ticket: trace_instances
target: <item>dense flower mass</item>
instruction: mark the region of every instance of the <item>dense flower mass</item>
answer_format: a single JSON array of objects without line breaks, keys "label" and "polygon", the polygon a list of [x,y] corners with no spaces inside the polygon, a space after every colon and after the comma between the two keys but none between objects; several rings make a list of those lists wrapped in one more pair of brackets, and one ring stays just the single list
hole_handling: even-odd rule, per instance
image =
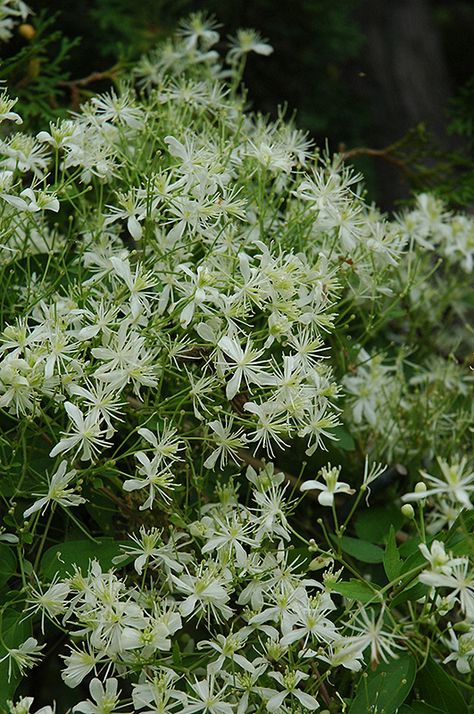
[{"label": "dense flower mass", "polygon": [[[8,581],[17,583],[16,596],[0,604],[5,629],[0,652],[10,714],[35,712],[33,697],[14,695],[21,678],[44,657],[48,640],[59,643],[62,681],[78,693],[70,711],[99,714],[119,711],[230,714],[332,710],[363,691],[362,674],[394,663],[410,668],[443,661],[462,676],[474,666],[474,577],[470,531],[474,474],[467,448],[472,437],[472,379],[467,358],[473,342],[467,323],[474,252],[474,219],[449,212],[436,197],[421,194],[414,207],[389,220],[366,201],[362,180],[337,156],[321,155],[306,135],[282,116],[273,122],[247,111],[239,86],[247,53],[268,55],[273,49],[252,30],[239,31],[223,63],[215,48],[220,37],[216,23],[196,14],[107,94],[92,98],[77,114],[35,135],[5,131],[0,141],[0,261],[4,293],[0,342],[1,494],[7,507],[0,537]],[[0,119],[19,123],[12,99],[2,94]],[[399,508],[404,501],[415,521],[404,521]],[[53,701],[36,712],[52,713]]]}]

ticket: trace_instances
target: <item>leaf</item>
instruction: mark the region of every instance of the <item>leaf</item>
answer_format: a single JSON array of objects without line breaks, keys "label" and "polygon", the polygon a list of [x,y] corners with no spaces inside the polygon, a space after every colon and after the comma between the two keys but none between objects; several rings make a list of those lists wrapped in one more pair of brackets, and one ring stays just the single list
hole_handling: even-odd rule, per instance
[{"label": "leaf", "polygon": [[415,701],[408,705],[405,704],[399,709],[398,714],[446,714],[443,710],[432,706],[423,701]]},{"label": "leaf", "polygon": [[413,687],[416,674],[416,663],[411,654],[407,653],[402,655],[397,659],[389,662],[380,664],[375,671],[362,675],[358,685],[356,695],[349,709],[349,714],[364,714],[377,711],[386,714],[394,714],[403,703]]},{"label": "leaf", "polygon": [[0,543],[0,588],[4,585],[16,571],[17,561],[16,555],[13,549],[4,543]]},{"label": "leaf", "polygon": [[442,706],[442,711],[450,712],[448,714],[468,714],[468,707],[457,686],[450,678],[443,668],[430,657],[429,657],[425,665],[418,673],[416,680],[416,686],[420,695],[428,704],[432,704],[436,706]]},{"label": "leaf", "polygon": [[340,449],[347,451],[353,451],[355,448],[355,442],[353,438],[349,432],[342,426],[338,426],[332,429],[332,433],[337,441],[336,442],[336,446]]},{"label": "leaf", "polygon": [[52,579],[57,572],[61,578],[73,573],[74,565],[86,572],[89,565],[89,560],[97,559],[103,569],[109,569],[113,564],[113,558],[121,553],[120,546],[127,541],[115,541],[110,538],[104,538],[100,541],[83,540],[67,541],[50,548],[44,553],[40,567],[40,572],[44,578]]},{"label": "leaf", "polygon": [[367,541],[346,536],[344,536],[338,541],[334,541],[340,543],[342,550],[362,562],[367,563],[379,563],[383,561],[384,557],[384,552],[380,547]]},{"label": "leaf", "polygon": [[474,529],[474,509],[471,510],[462,510],[449,530],[444,539],[446,551],[451,550],[455,556],[474,556],[474,544],[471,535]]},{"label": "leaf", "polygon": [[367,582],[354,579],[347,581],[341,581],[330,585],[331,591],[336,592],[348,598],[367,603],[368,602],[378,600],[378,592],[370,585]]},{"label": "leaf", "polygon": [[386,536],[391,526],[397,531],[403,523],[403,516],[399,508],[394,505],[388,506],[374,506],[369,509],[362,511],[357,517],[355,523],[355,530],[358,537],[367,541],[380,544],[384,542]]},{"label": "leaf", "polygon": [[402,563],[398,550],[395,535],[395,529],[391,525],[390,529],[384,554],[383,563],[385,572],[389,581],[393,581],[397,579],[401,571]]},{"label": "leaf", "polygon": [[[0,660],[7,652],[6,647],[11,648],[17,647],[23,643],[31,634],[31,620],[24,620],[24,613],[9,608],[4,611],[1,620],[1,633],[3,642],[0,645]],[[8,665],[6,660],[0,664],[0,706],[5,705],[8,699],[12,699],[21,680],[21,678],[17,668],[13,665],[10,681],[8,681]]]},{"label": "leaf", "polygon": [[415,585],[404,590],[399,593],[393,598],[392,603],[393,607],[397,607],[407,601],[415,601],[426,595],[430,588],[422,583],[417,582]]}]

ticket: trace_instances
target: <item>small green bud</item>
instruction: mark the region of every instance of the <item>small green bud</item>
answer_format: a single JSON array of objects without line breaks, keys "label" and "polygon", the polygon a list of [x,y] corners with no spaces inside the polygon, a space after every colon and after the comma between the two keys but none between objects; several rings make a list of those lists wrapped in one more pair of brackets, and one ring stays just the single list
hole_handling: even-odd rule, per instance
[{"label": "small green bud", "polygon": [[401,509],[402,514],[407,518],[409,519],[413,519],[415,515],[414,507],[410,504],[404,504]]}]

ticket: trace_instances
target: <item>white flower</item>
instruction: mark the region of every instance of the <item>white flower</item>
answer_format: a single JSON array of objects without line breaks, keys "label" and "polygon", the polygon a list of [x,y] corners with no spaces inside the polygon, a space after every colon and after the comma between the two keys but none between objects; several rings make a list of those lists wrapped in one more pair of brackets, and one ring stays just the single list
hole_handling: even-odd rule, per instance
[{"label": "white flower", "polygon": [[107,424],[107,429],[105,435],[106,439],[111,438],[116,431],[112,420],[123,421],[121,415],[124,402],[120,400],[120,397],[116,390],[106,383],[97,381],[90,383],[85,381],[85,386],[75,384],[71,384],[69,388],[70,394],[77,396],[84,400],[88,403],[90,409],[89,416],[99,422],[103,420]]},{"label": "white flower", "polygon": [[232,378],[227,382],[226,389],[226,393],[227,399],[231,400],[236,396],[240,389],[242,380],[246,382],[247,387],[252,383],[262,386],[274,384],[274,377],[264,372],[262,368],[266,366],[267,362],[259,359],[264,354],[264,350],[257,350],[252,348],[252,343],[249,339],[244,351],[238,341],[234,338],[224,336],[219,341],[218,345],[227,358],[219,361],[219,367],[225,371],[232,370]]},{"label": "white flower", "polygon": [[268,56],[273,52],[273,47],[266,42],[257,32],[251,29],[239,29],[235,38],[231,38],[231,48],[228,53],[226,58],[229,63],[234,63],[250,52],[254,52],[259,55]]},{"label": "white flower", "polygon": [[315,489],[319,490],[318,500],[321,505],[332,507],[334,504],[334,496],[338,493],[343,493],[351,495],[356,492],[347,483],[338,481],[341,469],[341,466],[333,467],[329,464],[321,469],[318,473],[324,480],[324,483],[317,480],[310,480],[303,483],[300,488],[302,492]]},{"label": "white flower", "polygon": [[350,629],[358,633],[361,647],[363,650],[370,646],[370,660],[373,665],[377,665],[381,659],[385,662],[398,657],[394,649],[400,649],[403,647],[396,643],[395,639],[402,639],[401,635],[384,629],[384,607],[382,607],[377,619],[373,609],[366,610],[362,610],[356,618],[349,623]]},{"label": "white flower", "polygon": [[160,667],[158,672],[154,671],[153,679],[142,683],[134,683],[133,688],[132,697],[135,710],[141,709],[144,707],[149,707],[144,714],[169,714],[178,707],[182,707],[187,700],[186,693],[174,688],[174,684],[179,677],[175,671],[168,667]]},{"label": "white flower", "polygon": [[215,675],[222,671],[225,660],[230,660],[231,666],[237,665],[247,672],[254,673],[255,669],[252,663],[246,657],[239,653],[246,644],[246,640],[238,634],[231,634],[226,637],[222,635],[218,634],[214,641],[201,640],[198,645],[198,649],[202,649],[207,646],[216,651],[219,655],[217,659],[210,663],[207,667],[208,674]]},{"label": "white flower", "polygon": [[119,96],[113,91],[108,94],[104,94],[100,96],[92,98],[91,103],[94,108],[96,117],[102,122],[110,122],[127,126],[134,129],[141,129],[145,120],[145,115],[142,109],[131,105],[131,97],[125,92]]},{"label": "white flower", "polygon": [[215,531],[202,548],[202,553],[207,553],[216,550],[224,553],[225,561],[228,561],[234,557],[237,564],[240,568],[244,567],[247,561],[247,553],[242,544],[250,546],[254,545],[255,541],[247,535],[253,528],[253,523],[243,523],[236,513],[231,516],[226,516],[225,521],[215,517]]},{"label": "white flower", "polygon": [[32,613],[41,611],[41,629],[44,634],[44,618],[46,614],[52,621],[59,615],[64,613],[66,609],[66,603],[70,588],[68,582],[56,582],[56,577],[46,590],[42,591],[41,587],[38,583],[38,591],[31,586],[30,594],[26,601],[32,605],[25,609],[31,611]]},{"label": "white flower", "polygon": [[206,17],[202,12],[194,12],[186,19],[180,22],[177,34],[185,40],[185,45],[188,50],[194,50],[201,43],[206,49],[219,42],[219,34],[216,30],[221,26],[211,18]]},{"label": "white flower", "polygon": [[281,640],[281,644],[285,647],[295,642],[304,638],[304,647],[306,647],[309,639],[316,639],[317,641],[327,643],[333,641],[337,636],[337,630],[333,622],[332,623],[326,615],[336,608],[327,593],[322,593],[298,603],[295,608],[295,616],[291,631],[286,634]]},{"label": "white flower", "polygon": [[11,111],[11,110],[18,100],[17,98],[13,99],[8,96],[5,90],[0,94],[0,122],[7,120],[13,121],[18,124],[21,124],[23,121],[21,117],[16,113]]},{"label": "white flower", "polygon": [[[126,194],[119,192],[117,193],[118,200],[121,205],[120,207],[106,206],[111,209],[109,215],[105,217],[104,225],[106,226],[111,224],[118,220],[123,220],[127,219],[127,229],[134,240],[140,240],[143,232],[142,224],[146,215],[146,204],[144,198],[139,196],[138,193],[131,190]],[[119,258],[114,257],[110,260],[121,262]]]},{"label": "white flower", "polygon": [[35,191],[31,188],[26,188],[18,196],[2,193],[0,195],[5,201],[19,210],[34,213],[44,210],[50,210],[54,212],[58,212],[60,207],[59,201],[54,194],[43,191]]},{"label": "white flower", "polygon": [[453,652],[443,660],[443,665],[454,660],[457,670],[462,674],[467,674],[471,672],[474,661],[474,627],[471,627],[469,631],[457,637],[452,628],[449,626],[449,633],[450,639],[445,642]]},{"label": "white flower", "polygon": [[304,657],[316,657],[327,663],[332,667],[337,667],[342,666],[349,670],[357,672],[362,669],[363,661],[363,653],[367,643],[359,637],[354,636],[352,637],[339,637],[329,644],[326,652],[309,650],[305,653]]},{"label": "white flower", "polygon": [[[32,704],[33,706],[34,698],[32,697],[23,697],[14,705],[11,701],[7,701],[8,708],[9,714],[32,714],[31,709]],[[51,706],[47,705],[37,710],[34,714],[55,714],[55,705]]]},{"label": "white flower", "polygon": [[233,433],[232,430],[234,419],[231,417],[225,419],[224,423],[217,420],[209,421],[208,425],[214,433],[213,439],[217,445],[213,452],[208,456],[204,463],[204,467],[210,469],[214,468],[219,458],[219,467],[222,471],[227,463],[229,457],[237,464],[239,463],[238,456],[238,451],[246,444],[246,437],[242,428]]},{"label": "white flower", "polygon": [[193,714],[197,713],[208,714],[233,714],[234,708],[232,704],[223,701],[222,696],[225,692],[226,686],[219,688],[219,691],[215,691],[216,683],[214,676],[210,676],[206,679],[190,684],[196,696],[188,696],[188,702],[181,711],[182,714]]},{"label": "white flower", "polygon": [[169,462],[170,465],[175,462],[183,460],[179,453],[184,447],[183,441],[176,437],[177,429],[165,421],[162,427],[157,426],[155,435],[150,429],[144,427],[137,429],[138,433],[152,446],[159,464]]},{"label": "white flower", "polygon": [[253,436],[246,438],[250,442],[256,443],[256,449],[260,446],[265,447],[271,457],[273,454],[273,444],[283,449],[287,446],[286,442],[280,436],[288,433],[288,424],[282,408],[277,404],[273,402],[265,402],[258,404],[255,402],[247,402],[243,405],[245,410],[257,416],[258,420]]},{"label": "white flower", "polygon": [[309,675],[297,670],[291,670],[287,668],[284,673],[275,671],[267,673],[284,689],[280,692],[267,688],[262,688],[265,695],[270,697],[266,705],[267,711],[276,713],[280,712],[285,701],[290,696],[295,697],[304,710],[313,711],[319,708],[319,704],[314,697],[298,688],[298,684],[302,681],[309,679]]},{"label": "white flower", "polygon": [[72,688],[77,687],[90,672],[92,672],[100,661],[104,659],[105,653],[96,653],[90,646],[82,645],[82,649],[75,649],[70,646],[70,655],[62,656],[65,666],[61,673],[62,678],[66,685]]},{"label": "white flower", "polygon": [[75,455],[82,451],[80,459],[92,461],[95,457],[100,449],[109,447],[111,443],[104,439],[105,431],[101,426],[95,413],[91,412],[85,416],[77,406],[71,403],[66,401],[64,407],[75,428],[76,433],[72,432],[63,433],[64,437],[50,452],[50,456],[53,457],[60,453],[66,452],[75,449]]},{"label": "white flower", "polygon": [[467,467],[468,462],[465,456],[459,461],[455,461],[450,464],[439,456],[437,460],[444,478],[443,480],[424,471],[420,472],[428,484],[427,490],[405,494],[402,498],[403,501],[410,502],[426,498],[433,495],[439,495],[444,494],[454,501],[459,503],[466,508],[471,509],[473,506],[470,499],[470,494],[474,492],[474,471]]},{"label": "white flower", "polygon": [[15,663],[21,675],[25,674],[25,671],[35,666],[41,658],[41,651],[45,645],[38,645],[38,641],[34,637],[30,637],[17,648],[7,648],[7,654],[0,659],[0,663],[7,659],[8,659],[8,681],[10,681],[12,672],[12,663]]},{"label": "white flower", "polygon": [[128,479],[123,483],[123,489],[129,492],[146,488],[149,490],[148,496],[144,503],[140,506],[140,510],[144,510],[153,508],[153,504],[157,494],[167,504],[171,503],[172,498],[169,492],[174,490],[176,484],[172,473],[168,467],[160,468],[159,458],[155,457],[151,461],[146,454],[142,452],[136,452],[135,457],[140,464],[138,471],[140,478]]},{"label": "white flower", "polygon": [[444,544],[438,540],[434,540],[431,544],[430,550],[425,543],[422,543],[418,546],[424,558],[429,561],[432,573],[450,574],[451,572],[453,561],[451,554],[446,553]]},{"label": "white flower", "polygon": [[118,683],[116,678],[110,678],[105,680],[105,689],[100,679],[94,678],[89,685],[90,694],[94,701],[89,700],[84,700],[73,707],[73,712],[80,712],[83,714],[112,714],[118,710],[120,692],[118,692]]},{"label": "white flower", "polygon": [[233,611],[227,604],[230,599],[227,589],[227,580],[214,568],[201,564],[195,576],[188,573],[183,574],[179,578],[175,575],[170,575],[178,590],[188,596],[180,603],[180,610],[182,615],[187,618],[196,613],[207,613],[209,619],[212,613],[213,619],[219,622],[222,617],[226,619],[230,617]]},{"label": "white flower", "polygon": [[65,508],[76,506],[86,502],[86,499],[74,493],[74,489],[68,486],[77,474],[76,470],[66,471],[68,464],[66,460],[63,460],[49,481],[49,487],[47,493],[39,498],[33,505],[24,511],[23,515],[25,519],[30,517],[34,513],[41,510],[43,515],[48,506],[52,503],[61,505]]},{"label": "white flower", "polygon": [[458,558],[452,560],[448,567],[450,567],[450,573],[423,571],[419,576],[420,582],[433,587],[445,587],[450,589],[449,598],[458,598],[460,603],[461,610],[470,621],[474,620],[474,575],[468,558]]}]

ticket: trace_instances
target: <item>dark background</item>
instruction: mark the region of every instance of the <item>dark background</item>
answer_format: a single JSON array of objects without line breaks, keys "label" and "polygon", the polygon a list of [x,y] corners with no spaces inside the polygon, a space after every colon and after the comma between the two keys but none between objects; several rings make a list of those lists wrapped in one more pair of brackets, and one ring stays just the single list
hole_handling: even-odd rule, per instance
[{"label": "dark background", "polygon": [[[192,11],[204,10],[218,18],[222,39],[240,27],[254,27],[274,46],[274,53],[269,57],[249,56],[245,77],[253,107],[275,117],[279,105],[287,105],[290,113],[296,109],[298,125],[311,133],[321,147],[327,141],[331,150],[356,150],[353,163],[366,174],[370,198],[377,200],[384,208],[391,208],[408,195],[408,188],[422,189],[443,182],[444,178],[435,158],[436,153],[456,151],[472,160],[472,126],[474,114],[474,0],[148,0],[142,3],[135,0],[30,0],[37,17],[57,15],[52,24],[68,39],[81,38],[62,65],[73,80],[111,67],[119,58],[130,63],[174,30],[179,19]],[[416,177],[389,153],[382,151],[411,131],[415,135],[401,146],[414,166],[419,159],[421,168],[435,167],[434,176]],[[462,108],[461,136],[452,133],[452,101],[471,79],[471,88]],[[107,87],[106,81],[89,87],[96,92]],[[378,157],[360,150],[362,146],[382,153]],[[428,133],[413,131],[422,122]]]}]

